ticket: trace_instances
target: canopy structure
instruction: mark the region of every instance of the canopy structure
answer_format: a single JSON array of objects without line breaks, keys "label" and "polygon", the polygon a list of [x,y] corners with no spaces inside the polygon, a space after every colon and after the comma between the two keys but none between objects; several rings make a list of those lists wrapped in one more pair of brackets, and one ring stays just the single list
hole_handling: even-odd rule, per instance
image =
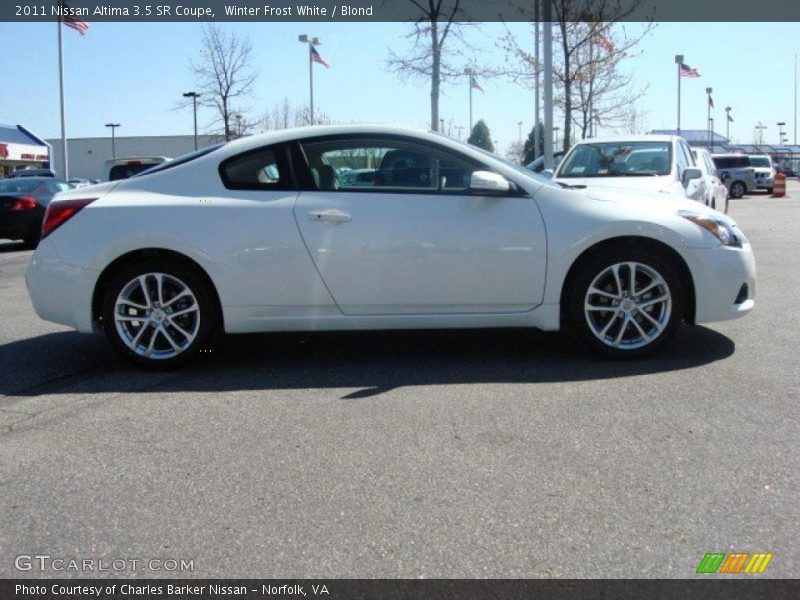
[{"label": "canopy structure", "polygon": [[49,166],[51,151],[49,144],[22,126],[0,125],[0,177],[15,169],[28,166],[37,167],[45,167]]},{"label": "canopy structure", "polygon": [[[725,137],[715,133],[711,134],[711,145],[709,145],[709,132],[705,130],[685,130],[681,129],[680,134],[691,146],[704,147],[714,154],[727,153],[756,154],[770,155],[775,163],[785,171],[793,173],[800,173],[800,145],[743,144],[733,144]],[[678,135],[677,130],[652,130],[649,134],[666,135]]]}]

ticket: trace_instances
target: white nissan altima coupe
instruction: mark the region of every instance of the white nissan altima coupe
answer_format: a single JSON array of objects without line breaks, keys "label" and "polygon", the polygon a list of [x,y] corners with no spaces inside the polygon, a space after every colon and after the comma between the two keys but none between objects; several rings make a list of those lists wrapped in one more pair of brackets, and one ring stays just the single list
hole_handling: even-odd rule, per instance
[{"label": "white nissan altima coupe", "polygon": [[167,162],[131,179],[61,193],[47,208],[41,242],[27,270],[27,286],[38,315],[86,333],[103,329],[115,351],[144,366],[167,366],[185,361],[207,346],[216,329],[229,333],[316,330],[530,327],[546,330],[571,329],[583,343],[614,357],[639,357],[665,344],[682,322],[701,323],[741,317],[754,307],[755,265],[749,242],[731,219],[696,202],[664,194],[567,188],[483,151],[433,133],[388,126],[336,126],[286,130],[242,139]]}]

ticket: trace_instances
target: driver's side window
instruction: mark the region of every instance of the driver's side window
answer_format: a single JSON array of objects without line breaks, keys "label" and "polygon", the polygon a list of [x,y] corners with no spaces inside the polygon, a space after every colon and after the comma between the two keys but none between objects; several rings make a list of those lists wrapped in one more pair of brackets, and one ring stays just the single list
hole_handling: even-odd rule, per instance
[{"label": "driver's side window", "polygon": [[348,137],[311,141],[302,144],[314,187],[319,191],[393,192],[433,194],[464,193],[468,191],[472,172],[480,169],[480,165],[469,160],[447,154],[426,145],[402,140],[369,138],[352,138]]}]

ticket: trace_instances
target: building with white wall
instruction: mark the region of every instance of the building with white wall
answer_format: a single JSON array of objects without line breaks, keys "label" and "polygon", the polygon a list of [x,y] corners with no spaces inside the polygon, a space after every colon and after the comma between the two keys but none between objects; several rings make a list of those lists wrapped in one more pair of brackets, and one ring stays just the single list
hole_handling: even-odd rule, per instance
[{"label": "building with white wall", "polygon": [[[104,162],[112,158],[112,142],[110,137],[96,137],[94,138],[73,138],[67,140],[70,178],[84,178],[92,180],[102,178]],[[176,135],[172,136],[145,136],[115,137],[116,158],[144,156],[158,156],[175,157],[194,151],[194,135]],[[59,171],[61,167],[61,139],[48,140],[52,147],[52,155],[51,166],[58,176],[64,176]],[[198,135],[198,149],[225,141],[222,135]]]}]

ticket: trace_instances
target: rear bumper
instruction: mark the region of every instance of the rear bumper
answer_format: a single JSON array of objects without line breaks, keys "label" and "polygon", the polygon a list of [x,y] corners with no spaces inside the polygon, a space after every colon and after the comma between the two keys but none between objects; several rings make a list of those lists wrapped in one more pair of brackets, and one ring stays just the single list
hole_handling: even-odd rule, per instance
[{"label": "rear bumper", "polygon": [[65,263],[59,255],[54,245],[49,239],[45,239],[38,247],[30,262],[25,276],[27,289],[36,313],[43,319],[71,327],[88,334],[94,330],[92,316],[92,295],[99,273],[86,269]]},{"label": "rear bumper", "polygon": [[709,249],[695,250],[686,258],[694,279],[696,302],[695,323],[707,323],[735,319],[746,315],[754,308],[756,277],[755,260],[749,243],[745,243],[744,248],[731,248],[720,245]]},{"label": "rear bumper", "polygon": [[13,212],[4,212],[0,217],[0,239],[22,239],[37,234],[41,227],[41,215],[33,214],[33,211],[17,211]]}]

